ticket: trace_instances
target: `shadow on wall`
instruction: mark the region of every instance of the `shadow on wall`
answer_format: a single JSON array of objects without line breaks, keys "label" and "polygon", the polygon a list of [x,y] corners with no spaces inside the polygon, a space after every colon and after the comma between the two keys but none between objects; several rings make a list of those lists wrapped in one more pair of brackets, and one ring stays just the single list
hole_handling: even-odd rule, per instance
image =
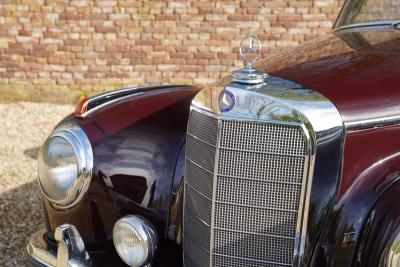
[{"label": "shadow on wall", "polygon": [[0,195],[0,266],[5,266],[9,267],[14,266],[30,266],[28,258],[26,254],[26,246],[31,234],[44,227],[42,202],[41,202],[39,185],[36,181],[32,181],[16,188],[2,193]]}]

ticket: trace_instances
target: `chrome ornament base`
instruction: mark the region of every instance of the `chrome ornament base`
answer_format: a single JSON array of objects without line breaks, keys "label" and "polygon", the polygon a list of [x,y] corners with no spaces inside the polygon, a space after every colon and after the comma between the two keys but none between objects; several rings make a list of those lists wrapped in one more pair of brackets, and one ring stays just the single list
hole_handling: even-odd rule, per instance
[{"label": "chrome ornament base", "polygon": [[245,68],[234,71],[232,75],[237,83],[248,84],[254,85],[257,84],[261,84],[266,82],[266,80],[269,76],[267,73],[255,70],[254,68],[247,67]]}]

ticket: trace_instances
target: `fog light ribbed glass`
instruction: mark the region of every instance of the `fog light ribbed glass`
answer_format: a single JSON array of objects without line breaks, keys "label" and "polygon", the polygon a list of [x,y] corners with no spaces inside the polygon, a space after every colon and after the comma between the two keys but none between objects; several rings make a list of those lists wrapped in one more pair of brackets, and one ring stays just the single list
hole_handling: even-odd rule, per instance
[{"label": "fog light ribbed glass", "polygon": [[148,264],[153,257],[158,243],[156,232],[153,225],[145,219],[137,216],[129,215],[117,221],[113,230],[113,239],[114,245],[119,255],[124,262],[130,266],[135,267],[139,267]]}]

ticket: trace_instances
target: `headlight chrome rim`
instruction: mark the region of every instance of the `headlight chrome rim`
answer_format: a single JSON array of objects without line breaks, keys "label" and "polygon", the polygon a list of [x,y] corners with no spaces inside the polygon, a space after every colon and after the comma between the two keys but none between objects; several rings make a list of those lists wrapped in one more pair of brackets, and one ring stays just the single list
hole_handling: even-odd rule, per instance
[{"label": "headlight chrome rim", "polygon": [[79,184],[64,198],[60,200],[56,200],[47,195],[40,180],[39,167],[38,170],[38,179],[42,194],[55,208],[62,209],[68,209],[78,204],[83,198],[90,185],[93,167],[93,154],[92,147],[88,138],[84,131],[78,126],[72,123],[66,123],[57,127],[53,132],[46,140],[43,144],[39,152],[39,157],[43,152],[44,148],[52,138],[62,138],[72,147],[76,158],[78,169],[76,180]]},{"label": "headlight chrome rim", "polygon": [[[140,216],[131,215],[127,215],[117,221],[114,226],[113,231],[113,238],[114,246],[118,254],[123,261],[128,265],[133,267],[146,266],[151,260],[153,258],[158,245],[158,240],[156,231],[153,225],[146,219]],[[118,228],[122,227],[127,227],[139,237],[146,245],[145,252],[145,256],[139,264],[133,265],[128,261],[120,250],[115,238],[117,234]]]}]

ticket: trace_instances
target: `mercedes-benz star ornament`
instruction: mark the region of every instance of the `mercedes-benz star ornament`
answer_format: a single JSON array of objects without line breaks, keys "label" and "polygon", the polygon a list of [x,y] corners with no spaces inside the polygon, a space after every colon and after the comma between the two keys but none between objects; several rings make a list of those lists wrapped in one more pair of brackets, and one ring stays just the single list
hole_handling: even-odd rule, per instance
[{"label": "mercedes-benz star ornament", "polygon": [[267,73],[254,69],[253,64],[260,56],[261,50],[261,42],[256,36],[252,35],[246,35],[242,40],[240,46],[240,55],[242,59],[246,62],[246,67],[239,70],[233,71],[233,76],[236,82],[246,84],[256,84],[265,83],[266,78],[269,77]]}]

